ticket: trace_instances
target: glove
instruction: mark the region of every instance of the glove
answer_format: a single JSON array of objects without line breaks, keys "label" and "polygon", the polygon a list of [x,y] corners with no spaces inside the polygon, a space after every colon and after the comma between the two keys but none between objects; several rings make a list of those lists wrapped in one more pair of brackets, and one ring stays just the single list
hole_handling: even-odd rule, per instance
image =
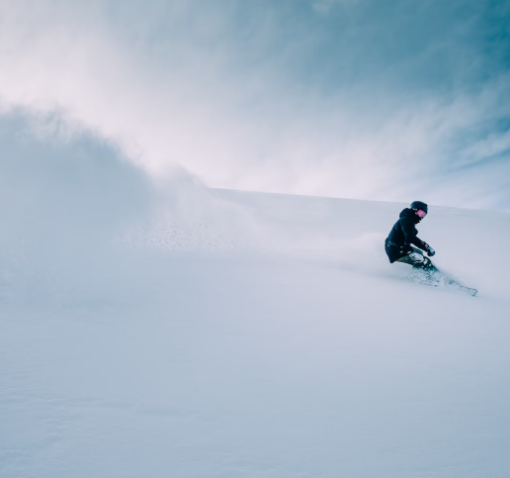
[{"label": "glove", "polygon": [[435,255],[435,250],[429,245],[425,243],[424,244],[424,248],[427,253],[428,256],[431,257]]}]

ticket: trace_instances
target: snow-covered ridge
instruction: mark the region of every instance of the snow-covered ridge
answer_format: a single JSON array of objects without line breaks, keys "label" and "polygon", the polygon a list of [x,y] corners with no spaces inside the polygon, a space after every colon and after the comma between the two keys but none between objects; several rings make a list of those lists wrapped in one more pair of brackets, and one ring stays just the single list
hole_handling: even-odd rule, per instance
[{"label": "snow-covered ridge", "polygon": [[248,478],[344,477],[421,478],[430,476],[474,478],[510,476],[507,456],[510,353],[508,346],[509,259],[504,249],[510,230],[509,215],[434,207],[419,227],[420,236],[436,248],[435,263],[460,281],[479,289],[479,298],[406,281],[406,265],[389,265],[383,250],[383,241],[403,206],[399,204],[202,189],[181,178],[156,191],[136,175],[126,174],[118,189],[97,184],[92,202],[89,189],[72,188],[47,180],[53,187],[41,200],[40,192],[47,186],[38,179],[11,189],[5,179],[2,190],[5,199],[12,192],[10,206],[2,202],[0,317],[0,477],[77,478],[103,477]]}]

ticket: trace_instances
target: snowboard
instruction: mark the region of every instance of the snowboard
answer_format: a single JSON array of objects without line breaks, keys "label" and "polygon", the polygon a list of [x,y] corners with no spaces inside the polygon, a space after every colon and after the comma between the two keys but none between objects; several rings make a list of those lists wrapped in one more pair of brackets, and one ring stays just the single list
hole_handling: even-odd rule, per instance
[{"label": "snowboard", "polygon": [[462,292],[474,297],[478,293],[477,289],[464,286],[447,276],[447,275],[436,268],[433,271],[429,272],[422,270],[413,271],[410,277],[413,281],[421,284],[435,287],[446,288]]},{"label": "snowboard", "polygon": [[478,291],[477,289],[471,288],[461,285],[456,282],[452,280],[447,285],[448,288],[451,288],[468,294],[475,297]]}]

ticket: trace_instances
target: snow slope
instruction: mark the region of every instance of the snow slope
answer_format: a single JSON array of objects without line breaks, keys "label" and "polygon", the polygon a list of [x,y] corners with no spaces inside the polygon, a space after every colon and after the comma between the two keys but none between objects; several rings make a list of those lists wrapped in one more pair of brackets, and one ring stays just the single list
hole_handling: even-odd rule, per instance
[{"label": "snow slope", "polygon": [[[3,225],[0,258],[0,477],[5,478],[131,478],[154,477],[189,478],[487,478],[508,478],[510,439],[509,257],[504,248],[510,233],[509,215],[434,207],[420,226],[420,236],[437,250],[436,263],[466,285],[479,288],[478,298],[407,281],[408,267],[388,264],[382,243],[404,205],[201,189],[181,178],[152,196],[146,183],[130,176],[124,195],[135,202],[121,209],[105,188],[90,205],[78,189],[50,182],[55,193],[41,205],[37,193],[38,181],[27,182],[18,200],[0,204]],[[17,193],[6,181],[2,186],[4,195]],[[135,201],[131,191],[141,192]]]}]

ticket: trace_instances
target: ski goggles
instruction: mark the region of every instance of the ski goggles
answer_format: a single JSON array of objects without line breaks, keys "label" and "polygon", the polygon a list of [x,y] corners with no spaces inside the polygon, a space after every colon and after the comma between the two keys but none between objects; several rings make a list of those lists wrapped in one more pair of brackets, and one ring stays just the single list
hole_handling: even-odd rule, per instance
[{"label": "ski goggles", "polygon": [[422,220],[427,214],[428,213],[424,211],[424,210],[419,209],[419,211],[418,209],[416,213]]}]

